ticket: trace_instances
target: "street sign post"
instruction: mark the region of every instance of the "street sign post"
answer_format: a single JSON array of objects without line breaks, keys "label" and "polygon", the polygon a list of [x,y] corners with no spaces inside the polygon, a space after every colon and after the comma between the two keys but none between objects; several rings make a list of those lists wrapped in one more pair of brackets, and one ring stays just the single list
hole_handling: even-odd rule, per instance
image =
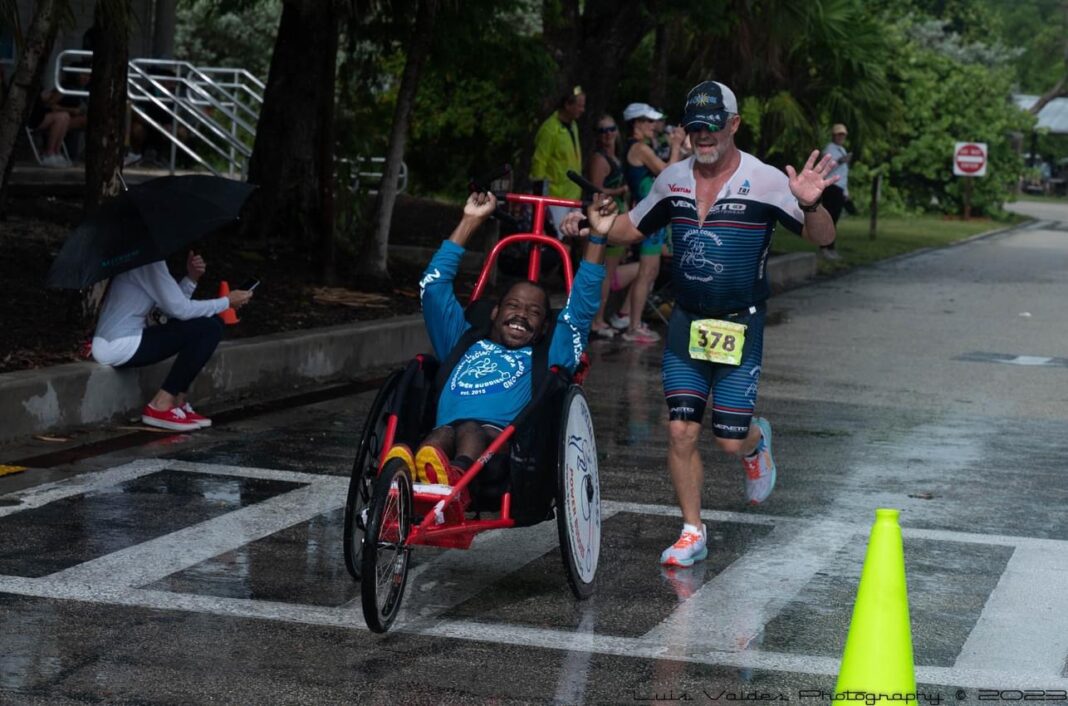
[{"label": "street sign post", "polygon": [[[974,177],[982,177],[986,175],[987,163],[987,144],[978,142],[956,142],[953,155],[953,172],[955,176]],[[971,200],[973,188],[973,181],[969,178],[964,185],[964,210],[963,217],[966,221],[971,216]]]}]

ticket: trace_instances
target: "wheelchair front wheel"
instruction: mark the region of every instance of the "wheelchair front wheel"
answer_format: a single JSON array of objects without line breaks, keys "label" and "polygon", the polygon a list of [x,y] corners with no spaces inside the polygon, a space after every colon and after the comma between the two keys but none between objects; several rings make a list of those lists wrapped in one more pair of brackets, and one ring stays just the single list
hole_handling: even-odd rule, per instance
[{"label": "wheelchair front wheel", "polygon": [[404,545],[410,534],[412,521],[412,482],[404,460],[394,458],[388,462],[376,480],[368,511],[361,560],[361,589],[363,613],[369,628],[374,632],[383,633],[388,629],[398,614],[406,584],[409,565],[410,549]]},{"label": "wheelchair front wheel", "polygon": [[597,453],[591,414],[581,387],[572,384],[565,397],[560,433],[555,504],[561,553],[569,584],[576,598],[583,600],[592,595],[599,557],[601,530],[601,516]]},{"label": "wheelchair front wheel", "polygon": [[402,372],[397,370],[389,376],[377,394],[368,412],[352,469],[344,517],[343,550],[346,568],[352,577],[358,581],[361,577],[361,554],[366,526],[366,511],[370,501],[382,453],[390,404]]}]

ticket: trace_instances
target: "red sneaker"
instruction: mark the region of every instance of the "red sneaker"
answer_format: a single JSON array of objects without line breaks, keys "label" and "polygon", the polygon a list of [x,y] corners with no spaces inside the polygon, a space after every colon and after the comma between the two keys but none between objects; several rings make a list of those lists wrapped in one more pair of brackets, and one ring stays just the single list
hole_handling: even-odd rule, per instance
[{"label": "red sneaker", "polygon": [[181,408],[188,420],[195,422],[199,428],[208,428],[212,426],[212,420],[195,412],[189,403],[185,403]]},{"label": "red sneaker", "polygon": [[[464,474],[461,470],[453,466],[445,454],[436,447],[428,444],[421,447],[418,451],[415,458],[416,472],[420,482],[453,486],[457,484]],[[465,487],[457,498],[462,506],[467,506],[470,502],[470,494]]]},{"label": "red sneaker", "polygon": [[141,422],[147,425],[174,431],[194,431],[200,428],[198,423],[189,419],[184,411],[180,408],[176,407],[166,411],[157,410],[150,405],[146,405],[143,410]]}]

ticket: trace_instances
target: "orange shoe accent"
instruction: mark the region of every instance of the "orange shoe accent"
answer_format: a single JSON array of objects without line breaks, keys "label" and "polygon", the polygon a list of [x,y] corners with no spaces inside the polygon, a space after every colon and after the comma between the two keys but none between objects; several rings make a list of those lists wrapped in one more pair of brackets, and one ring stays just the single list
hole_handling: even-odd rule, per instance
[{"label": "orange shoe accent", "polygon": [[418,482],[437,484],[451,485],[448,472],[451,462],[441,450],[428,444],[419,448],[415,458],[415,463],[417,470]]},{"label": "orange shoe accent", "polygon": [[[236,310],[231,307],[218,314],[219,316],[226,325],[234,325],[240,322],[236,314]],[[225,297],[231,292],[227,281],[223,280],[220,284],[218,297]]]},{"label": "orange shoe accent", "polygon": [[405,444],[395,444],[389,451],[381,463],[382,468],[390,460],[394,458],[399,458],[405,462],[414,479],[417,473],[416,466],[410,447]]}]

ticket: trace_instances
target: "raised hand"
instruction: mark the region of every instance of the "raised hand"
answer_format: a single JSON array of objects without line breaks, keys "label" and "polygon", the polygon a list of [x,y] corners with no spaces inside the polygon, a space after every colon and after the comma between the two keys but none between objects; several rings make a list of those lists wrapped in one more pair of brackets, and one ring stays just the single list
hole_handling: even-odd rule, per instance
[{"label": "raised hand", "polygon": [[810,155],[801,171],[797,172],[792,166],[788,165],[784,168],[789,179],[789,186],[792,194],[802,206],[808,206],[818,202],[825,188],[839,180],[839,175],[828,179],[827,175],[838,165],[830,155],[825,155],[817,164],[816,160],[820,154],[819,150],[814,150]]},{"label": "raised hand", "polygon": [[595,194],[587,212],[587,216],[590,222],[592,231],[600,235],[607,235],[611,229],[618,215],[618,209],[614,199],[604,194]]},{"label": "raised hand", "polygon": [[196,254],[192,251],[189,251],[187,257],[187,276],[192,282],[197,282],[201,276],[206,272],[206,264],[202,256]]},{"label": "raised hand", "polygon": [[497,207],[497,201],[495,196],[489,192],[474,192],[470,194],[464,207],[464,215],[481,219],[489,218],[495,211]]}]

